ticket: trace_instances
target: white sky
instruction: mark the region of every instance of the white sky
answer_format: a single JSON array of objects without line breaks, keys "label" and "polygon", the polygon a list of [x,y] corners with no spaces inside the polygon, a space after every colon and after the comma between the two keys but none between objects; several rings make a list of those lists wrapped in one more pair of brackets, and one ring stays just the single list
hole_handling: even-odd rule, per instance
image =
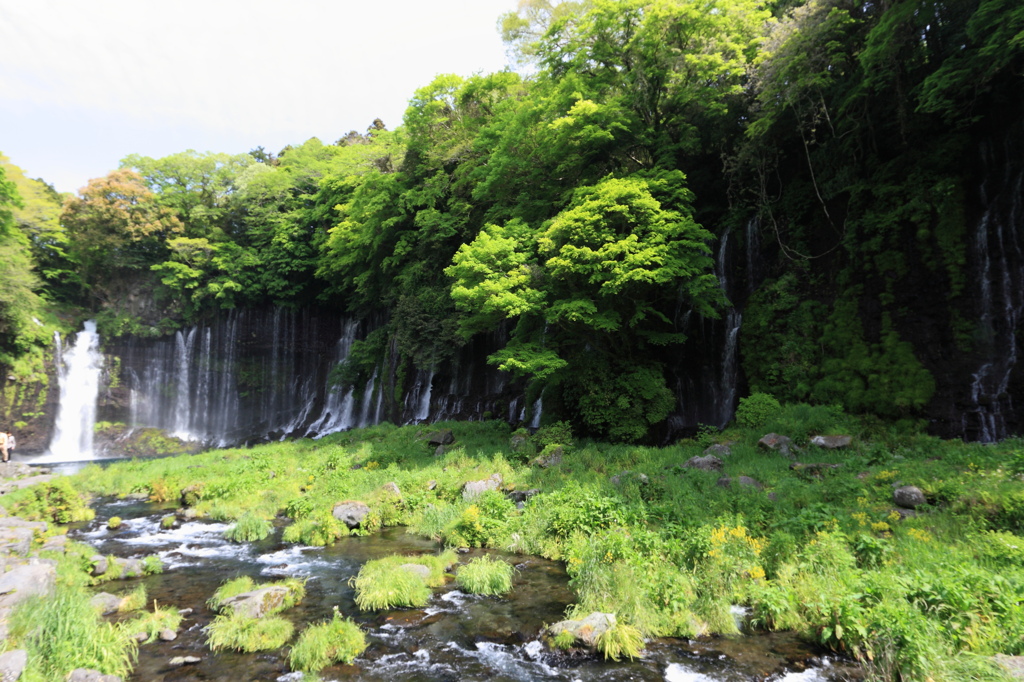
[{"label": "white sky", "polygon": [[408,99],[440,73],[466,75],[501,70],[506,62],[497,27],[499,16],[515,8],[517,0],[378,0],[374,3],[343,0],[0,0],[0,150],[31,177],[41,177],[63,191],[77,191],[91,178],[104,175],[129,153],[158,157],[191,148],[200,151],[242,153],[261,145],[272,152],[315,136],[330,143],[352,129],[363,132],[377,116],[390,128],[398,127]]}]

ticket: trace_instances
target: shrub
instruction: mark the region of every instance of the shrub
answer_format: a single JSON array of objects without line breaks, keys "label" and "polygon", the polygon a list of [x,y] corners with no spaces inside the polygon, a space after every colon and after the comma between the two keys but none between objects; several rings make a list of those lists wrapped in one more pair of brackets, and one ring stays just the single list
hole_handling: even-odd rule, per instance
[{"label": "shrub", "polygon": [[62,584],[50,598],[33,597],[21,603],[12,614],[10,623],[10,648],[25,648],[28,652],[28,672],[34,672],[36,676],[31,679],[63,680],[68,672],[76,668],[89,668],[126,678],[130,673],[137,654],[137,643],[127,633],[100,619],[90,600],[90,595],[78,588]]},{"label": "shrub", "polygon": [[471,593],[486,595],[500,595],[508,593],[512,588],[512,576],[515,569],[505,561],[492,559],[486,555],[472,560],[467,564],[460,567],[456,573],[456,581],[460,587]]},{"label": "shrub", "polygon": [[128,635],[133,637],[141,633],[146,635],[145,643],[151,643],[156,639],[161,631],[166,629],[176,631],[180,625],[183,618],[177,609],[157,606],[154,601],[154,610],[140,615],[130,620],[121,622],[118,626],[124,630]]},{"label": "shrub", "polygon": [[643,647],[643,638],[638,629],[632,626],[620,623],[612,616],[612,621],[607,629],[598,636],[596,643],[597,650],[603,653],[606,660],[618,661],[623,655],[631,660],[638,658]]},{"label": "shrub", "polygon": [[167,530],[173,528],[177,520],[174,514],[168,514],[161,518],[160,525],[161,529]]},{"label": "shrub", "polygon": [[122,595],[121,601],[118,607],[118,612],[125,613],[137,610],[145,607],[147,596],[147,589],[144,584],[140,584],[134,589],[127,593]]},{"label": "shrub", "polygon": [[538,451],[543,451],[546,446],[553,445],[561,445],[567,448],[573,447],[574,441],[571,423],[564,421],[560,421],[540,428],[530,439]]},{"label": "shrub", "polygon": [[275,613],[290,608],[302,600],[305,595],[305,581],[298,578],[289,578],[276,582],[258,585],[248,576],[241,577],[230,580],[221,585],[207,603],[211,609],[218,610],[222,608],[225,602],[235,596],[267,587],[283,587],[287,589],[287,595],[280,603],[266,613]]},{"label": "shrub", "polygon": [[289,660],[292,671],[316,672],[329,665],[336,662],[350,663],[366,649],[367,645],[365,636],[361,629],[352,621],[341,617],[340,613],[336,610],[332,619],[323,623],[312,625],[304,630],[290,652]]},{"label": "shrub", "polygon": [[207,627],[207,645],[214,651],[228,649],[245,652],[266,651],[282,647],[291,639],[294,627],[290,621],[278,616],[265,616],[261,618],[251,618],[238,614],[223,614],[218,616]]},{"label": "shrub", "polygon": [[119,516],[114,516],[107,520],[107,528],[111,530],[115,530],[119,528],[122,524],[122,520]]},{"label": "shrub", "polygon": [[268,536],[272,530],[272,526],[270,522],[256,514],[252,512],[246,512],[239,518],[235,524],[225,531],[224,535],[230,541],[239,543],[244,542],[252,542],[261,540]]},{"label": "shrub", "polygon": [[[366,562],[352,581],[356,591],[356,604],[362,610],[372,610],[389,609],[398,606],[408,606],[417,607],[424,606],[430,598],[430,588],[444,584],[444,571],[457,561],[454,551],[448,550],[439,555],[424,555],[413,557],[394,555]],[[429,576],[425,579],[419,574],[407,568],[403,568],[403,564],[419,564],[429,568]]]},{"label": "shrub", "polygon": [[299,519],[284,529],[281,539],[285,542],[316,546],[327,546],[334,543],[338,539],[349,535],[349,529],[328,512],[322,513]]},{"label": "shrub", "polygon": [[229,580],[224,583],[216,590],[214,594],[206,603],[211,609],[218,610],[224,602],[233,597],[256,589],[256,583],[250,576],[242,576]]},{"label": "shrub", "polygon": [[739,400],[735,415],[736,422],[742,426],[750,428],[758,428],[764,425],[768,420],[776,415],[781,411],[782,407],[778,400],[771,394],[757,392]]}]

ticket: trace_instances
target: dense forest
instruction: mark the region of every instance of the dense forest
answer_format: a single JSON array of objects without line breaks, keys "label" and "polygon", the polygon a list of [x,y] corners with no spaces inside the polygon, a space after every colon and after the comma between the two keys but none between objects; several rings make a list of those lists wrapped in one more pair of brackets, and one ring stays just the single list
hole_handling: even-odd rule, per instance
[{"label": "dense forest", "polygon": [[[402,125],[389,129],[380,119],[331,143],[314,138],[272,154],[260,146],[243,154],[184,152],[158,159],[135,155],[69,197],[3,160],[0,172],[0,360],[15,375],[35,372],[58,317],[96,315],[103,335],[160,335],[237,307],[317,305],[384,321],[355,347],[344,369],[348,377],[366,377],[391,349],[411,368],[436,367],[474,335],[501,329],[503,342],[489,362],[522,378],[552,418],[570,420],[579,433],[619,441],[648,440],[675,407],[671,367],[700,361],[691,344],[695,318],[716,319],[742,309],[741,358],[745,390],[892,418],[930,418],[936,432],[974,438],[1005,434],[1017,426],[1011,418],[994,429],[999,404],[1013,394],[1012,362],[1001,370],[990,357],[1014,355],[1021,302],[1019,291],[1024,113],[1024,6],[1013,0],[706,0],[527,0],[499,23],[515,68],[491,74],[442,75],[412,94]],[[937,374],[946,371],[974,380],[975,425],[935,405],[954,405]],[[716,264],[728,238],[736,248],[727,272]]]}]

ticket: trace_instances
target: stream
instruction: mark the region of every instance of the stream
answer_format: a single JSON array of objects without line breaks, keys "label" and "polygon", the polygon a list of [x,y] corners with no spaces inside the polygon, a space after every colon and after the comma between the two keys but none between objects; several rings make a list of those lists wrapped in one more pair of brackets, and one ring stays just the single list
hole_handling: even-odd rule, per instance
[{"label": "stream", "polygon": [[[573,599],[562,564],[537,557],[495,553],[517,567],[513,590],[505,599],[464,594],[453,583],[436,590],[426,609],[363,613],[356,608],[350,580],[365,561],[395,553],[409,554],[436,553],[438,544],[394,528],[365,537],[346,537],[327,549],[280,543],[282,524],[263,542],[232,544],[222,537],[229,524],[194,520],[166,530],[160,528],[160,518],[174,510],[138,500],[99,500],[95,520],[74,528],[68,535],[95,547],[101,553],[125,557],[158,554],[164,562],[165,573],[144,578],[150,603],[194,610],[184,620],[175,641],[140,644],[138,663],[131,681],[301,681],[301,674],[288,672],[287,649],[251,654],[209,651],[203,629],[216,616],[205,603],[223,581],[246,574],[261,583],[292,576],[306,578],[307,595],[301,604],[283,613],[296,624],[296,636],[307,623],[328,619],[336,605],[366,631],[369,647],[353,664],[330,667],[320,673],[323,680],[487,681],[492,682],[543,680],[588,681],[663,680],[669,682],[836,682],[861,679],[856,667],[812,647],[788,633],[760,633],[743,637],[649,640],[643,659],[614,663],[596,657],[550,652],[538,638],[543,626],[560,620]],[[125,592],[137,582],[107,582],[96,591]],[[200,663],[173,668],[168,661],[179,656],[200,656]],[[111,516],[121,516],[124,524],[114,531],[105,526]],[[476,550],[460,557],[464,560],[483,552]]]}]

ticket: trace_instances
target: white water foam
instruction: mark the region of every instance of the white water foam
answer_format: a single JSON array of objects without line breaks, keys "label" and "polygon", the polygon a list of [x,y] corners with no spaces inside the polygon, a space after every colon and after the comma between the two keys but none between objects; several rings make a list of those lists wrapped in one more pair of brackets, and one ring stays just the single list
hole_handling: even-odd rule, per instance
[{"label": "white water foam", "polygon": [[679,663],[672,663],[666,669],[664,679],[668,682],[715,682],[712,678],[697,672]]}]

